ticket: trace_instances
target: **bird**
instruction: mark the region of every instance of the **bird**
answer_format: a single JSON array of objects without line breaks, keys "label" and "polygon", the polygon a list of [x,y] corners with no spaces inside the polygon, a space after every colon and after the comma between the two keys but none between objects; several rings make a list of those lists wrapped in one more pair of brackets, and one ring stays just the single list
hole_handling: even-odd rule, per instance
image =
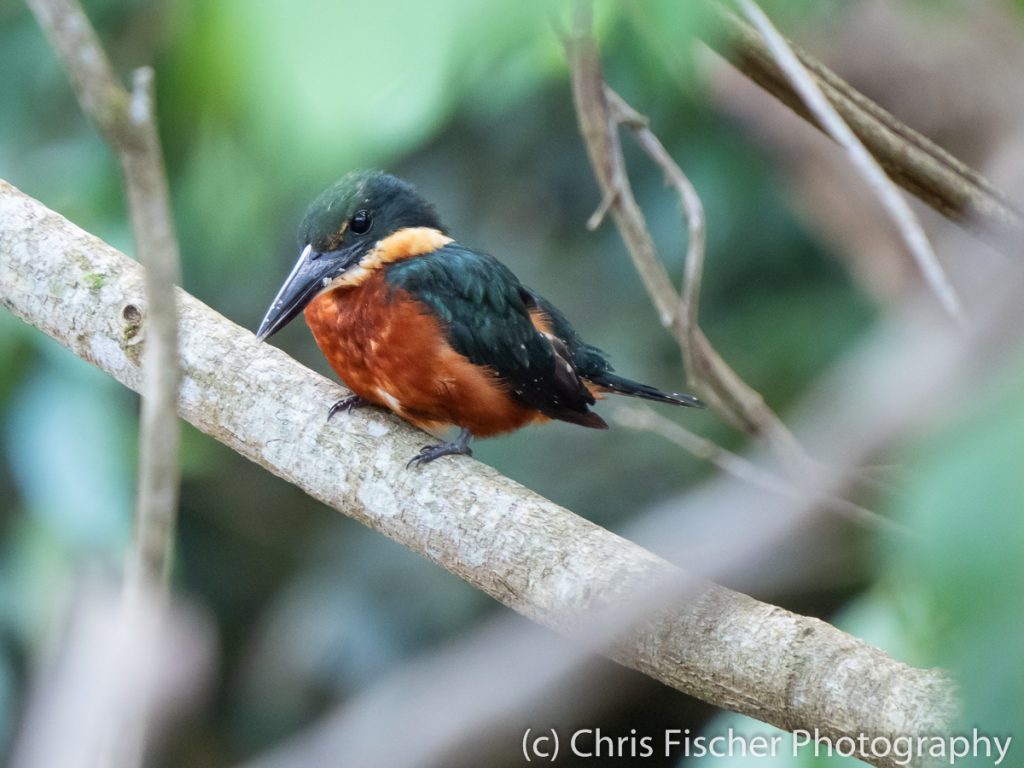
[{"label": "bird", "polygon": [[704,404],[694,395],[668,392],[616,375],[604,352],[583,340],[561,311],[534,290],[526,286],[498,258],[455,241],[433,207],[410,183],[380,170],[350,172],[321,193],[308,207],[299,229],[299,256],[255,333],[260,342],[269,338],[302,312],[322,354],[352,393],[329,406],[327,419],[368,405],[381,406],[427,432],[459,427],[455,440],[425,446],[406,466],[422,465],[447,455],[472,455],[471,440],[511,432],[527,425],[553,420],[604,430],[609,425],[590,408],[607,394],[625,395],[677,406],[701,408]]}]

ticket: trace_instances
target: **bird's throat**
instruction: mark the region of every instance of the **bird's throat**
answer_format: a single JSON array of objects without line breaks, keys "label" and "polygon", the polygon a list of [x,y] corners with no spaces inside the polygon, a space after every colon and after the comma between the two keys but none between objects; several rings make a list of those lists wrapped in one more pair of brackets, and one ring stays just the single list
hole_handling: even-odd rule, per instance
[{"label": "bird's throat", "polygon": [[377,242],[355,266],[336,278],[326,287],[324,292],[339,288],[360,286],[375,273],[390,264],[431,253],[452,242],[452,239],[437,229],[426,227],[409,227],[397,231]]}]

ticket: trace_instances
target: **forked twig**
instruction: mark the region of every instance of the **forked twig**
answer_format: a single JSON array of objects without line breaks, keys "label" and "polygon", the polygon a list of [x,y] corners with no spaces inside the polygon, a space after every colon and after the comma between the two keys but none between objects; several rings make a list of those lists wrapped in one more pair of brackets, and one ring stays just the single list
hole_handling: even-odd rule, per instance
[{"label": "forked twig", "polygon": [[[781,463],[789,477],[781,477],[686,431],[693,439],[681,439],[678,427],[668,438],[698,457],[712,462],[725,471],[792,498],[807,499],[807,479],[829,471],[810,458],[788,428],[753,388],[741,379],[714,348],[699,326],[699,294],[705,254],[705,219],[703,206],[694,186],[650,128],[648,120],[604,82],[586,15],[578,21],[575,39],[566,42],[573,62],[573,79],[580,122],[604,197],[590,223],[611,213],[660,314],[672,318],[668,326],[678,342],[691,386],[724,418],[738,428],[764,441]],[[679,195],[683,220],[688,233],[683,281],[680,291],[675,291],[657,254],[642,213],[635,201],[626,171],[618,129],[621,124],[630,128],[638,144],[662,171],[666,180]],[[880,515],[834,495],[815,497],[824,507],[862,524],[892,532],[907,533]],[[647,420],[648,427],[666,437],[667,425],[656,428]],[[599,125],[608,126],[602,133],[596,129]]]},{"label": "forked twig", "polygon": [[[722,417],[741,430],[765,441],[791,474],[799,478],[815,465],[777,415],[767,406],[760,394],[744,382],[718,354],[698,325],[698,297],[704,252],[704,211],[693,187],[640,115],[604,83],[596,46],[590,30],[589,8],[580,5],[572,35],[565,40],[571,64],[574,97],[581,129],[603,197],[599,212],[611,214],[664,325],[671,330],[680,345],[692,386]],[[680,195],[689,236],[682,292],[675,289],[657,253],[642,212],[637,204],[626,173],[618,130],[620,123],[631,127],[640,145],[659,166]]]},{"label": "forked twig", "polygon": [[705,460],[727,473],[743,481],[787,498],[813,502],[854,522],[904,537],[913,534],[909,529],[871,510],[836,495],[810,492],[796,482],[784,478],[759,466],[750,460],[727,449],[644,406],[619,406],[613,415],[617,423],[628,428],[654,433],[701,459]]},{"label": "forked twig", "polygon": [[705,252],[705,218],[703,204],[694,186],[649,127],[649,121],[632,107],[609,86],[605,85],[606,100],[617,121],[631,128],[637,142],[650,158],[662,169],[666,182],[676,190],[681,203],[684,226],[687,230],[687,248],[678,310],[674,318],[674,328],[680,340],[686,370],[692,379],[696,366],[692,352],[699,347],[698,332],[699,299]]}]

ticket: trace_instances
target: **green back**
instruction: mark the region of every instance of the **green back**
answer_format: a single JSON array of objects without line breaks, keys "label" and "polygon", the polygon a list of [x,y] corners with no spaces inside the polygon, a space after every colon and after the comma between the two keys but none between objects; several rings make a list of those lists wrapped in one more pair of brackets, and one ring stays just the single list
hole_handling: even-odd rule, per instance
[{"label": "green back", "polygon": [[559,364],[551,343],[533,327],[529,312],[531,306],[539,306],[551,316],[555,332],[569,347],[569,358],[584,377],[589,369],[607,370],[608,365],[597,350],[584,344],[565,318],[547,302],[523,286],[510,270],[490,255],[452,243],[434,252],[390,265],[386,275],[390,285],[408,292],[442,322],[451,346],[475,364],[490,367],[507,385],[511,395],[551,417],[579,423],[594,400],[576,372]]}]

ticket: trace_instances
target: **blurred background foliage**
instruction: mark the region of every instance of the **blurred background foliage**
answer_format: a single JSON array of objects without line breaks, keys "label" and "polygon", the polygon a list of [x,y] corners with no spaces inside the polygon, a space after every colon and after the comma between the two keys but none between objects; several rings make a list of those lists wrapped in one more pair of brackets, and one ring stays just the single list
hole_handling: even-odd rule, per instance
[{"label": "blurred background foliage", "polygon": [[[88,0],[84,5],[122,75],[144,62],[156,67],[159,115],[182,251],[184,288],[242,326],[254,329],[296,254],[295,230],[307,201],[352,167],[383,167],[417,183],[461,241],[491,251],[554,301],[628,375],[669,389],[685,386],[677,348],[662,330],[612,226],[583,227],[600,199],[577,130],[556,13],[542,0],[497,3],[318,0]],[[454,577],[339,515],[187,426],[175,589],[211,614],[219,635],[219,668],[210,695],[158,764],[213,767],[244,759],[297,730],[418,651],[435,646],[501,609]],[[970,719],[1006,733],[1022,723],[1022,587],[1024,410],[1019,365],[952,422],[906,441],[888,460],[899,463],[900,491],[870,502],[923,534],[920,547],[890,547],[836,522],[810,572],[783,593],[758,595],[798,610],[828,617],[911,663],[949,666],[961,676]],[[708,264],[702,297],[703,325],[727,360],[781,412],[875,324],[880,305],[790,195],[785,160],[710,94],[692,32],[704,24],[699,3],[599,4],[597,22],[608,81],[639,109],[696,185],[708,210]],[[137,421],[137,397],[5,312],[0,314],[0,751],[8,750],[39,651],[73,581],[85,572],[117,572],[130,530]],[[75,103],[65,75],[23,4],[5,0],[0,12],[0,176],[129,254],[132,247],[116,164]],[[598,434],[558,423],[479,444],[476,456],[538,492],[613,530],[627,526],[632,515],[683,492],[708,473],[708,467],[652,435],[620,429]],[[612,730],[702,727],[710,708],[621,671],[622,697],[602,709],[597,724]],[[628,149],[636,190],[675,280],[684,246],[676,203],[646,159]],[[838,2],[770,4],[783,28],[816,30],[819,42],[837,31]],[[297,322],[273,340],[294,357],[330,376],[306,329]],[[711,414],[665,413],[732,448],[744,442]],[[485,764],[519,764],[517,746],[503,742]],[[910,12],[939,17],[958,4],[909,4]]]}]

